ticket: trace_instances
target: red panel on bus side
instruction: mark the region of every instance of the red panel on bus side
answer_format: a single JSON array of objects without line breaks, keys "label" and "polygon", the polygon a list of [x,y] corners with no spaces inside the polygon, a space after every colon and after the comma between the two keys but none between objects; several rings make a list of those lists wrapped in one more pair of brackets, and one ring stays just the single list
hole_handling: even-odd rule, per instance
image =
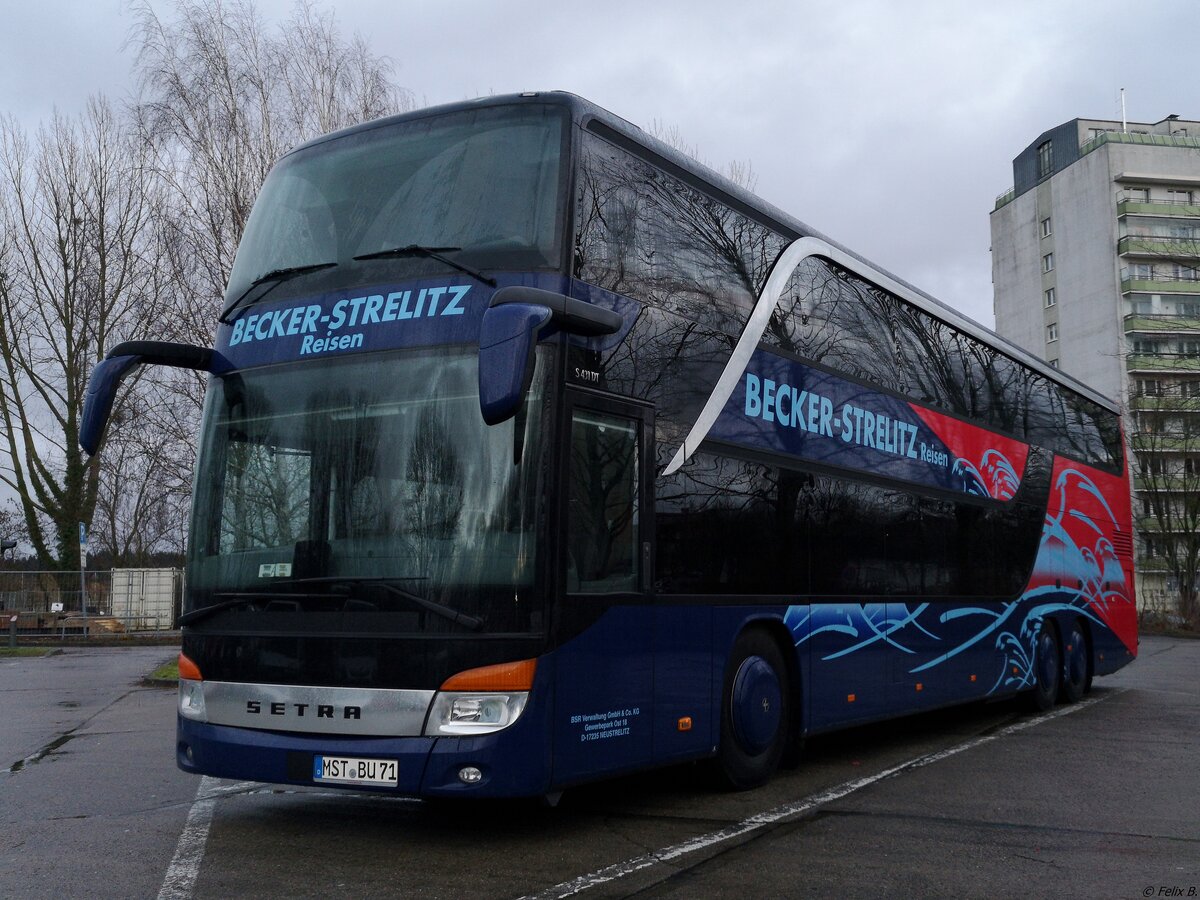
[{"label": "red panel on bus side", "polygon": [[[1081,605],[1113,633],[1132,654],[1137,655],[1137,638],[1130,492],[1126,474],[1114,475],[1063,457],[1056,457],[1041,546],[1025,597],[1066,593],[1076,594],[1075,605]],[[1019,489],[1030,447],[1024,443],[914,404],[914,412],[958,458],[957,465],[971,466],[980,483],[994,499],[1011,500]]]},{"label": "red panel on bus side", "polygon": [[955,466],[968,467],[992,499],[1009,500],[1013,498],[1019,489],[1029,451],[1028,445],[980,427],[911,403],[912,409],[921,419],[956,456]]},{"label": "red panel on bus side", "polygon": [[1133,656],[1137,651],[1137,632],[1132,551],[1131,502],[1127,476],[1108,474],[1069,459],[1057,457],[1054,465],[1041,549],[1026,595],[1051,591],[1061,584],[1062,590],[1077,591],[1084,608],[1112,631]]}]

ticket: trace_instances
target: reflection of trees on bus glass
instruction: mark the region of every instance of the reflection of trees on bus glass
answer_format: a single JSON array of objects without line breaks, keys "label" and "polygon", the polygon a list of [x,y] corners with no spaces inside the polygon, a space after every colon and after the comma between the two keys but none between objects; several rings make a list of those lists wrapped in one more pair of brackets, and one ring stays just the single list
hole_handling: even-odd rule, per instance
[{"label": "reflection of trees on bus glass", "polygon": [[410,533],[414,541],[419,562],[428,566],[432,561],[432,542],[452,538],[457,531],[463,498],[462,472],[457,451],[437,407],[427,406],[419,414],[408,453],[407,474],[409,493],[406,499],[406,516]]},{"label": "reflection of trees on bus glass", "polygon": [[[531,583],[537,559],[532,534],[536,513],[535,495],[545,457],[539,450],[545,367],[539,365],[520,426],[524,429],[522,461],[514,465],[514,421],[488,428],[478,415],[476,354],[454,350],[409,359],[406,379],[380,377],[392,360],[380,353],[321,367],[276,367],[240,373],[238,388],[212,394],[223,422],[205,447],[198,483],[218,487],[211,528],[201,521],[195,533],[212,536],[197,546],[194,584],[232,577],[259,586],[263,564],[294,564],[294,577],[412,578],[406,589],[466,608],[494,594],[496,622],[505,602],[525,618],[514,587]],[[529,627],[523,620],[513,619],[513,627]]]},{"label": "reflection of trees on bus glass", "polygon": [[311,461],[309,453],[284,447],[241,440],[230,444],[229,467],[225,505],[222,513],[221,552],[290,545],[304,536],[307,530]]},{"label": "reflection of trees on bus glass", "polygon": [[572,423],[568,538],[568,550],[576,589],[597,591],[632,590],[635,586],[638,535],[637,474],[637,427],[628,420],[595,413],[577,412]]}]

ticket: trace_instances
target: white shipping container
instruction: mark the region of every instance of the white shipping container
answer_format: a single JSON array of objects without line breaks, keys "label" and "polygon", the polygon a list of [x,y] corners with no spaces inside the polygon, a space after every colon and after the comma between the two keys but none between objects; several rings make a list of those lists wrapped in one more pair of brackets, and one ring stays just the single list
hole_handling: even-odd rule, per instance
[{"label": "white shipping container", "polygon": [[157,568],[153,569],[112,569],[111,614],[125,625],[127,630],[170,630],[173,625],[175,604],[181,571],[174,568]]}]

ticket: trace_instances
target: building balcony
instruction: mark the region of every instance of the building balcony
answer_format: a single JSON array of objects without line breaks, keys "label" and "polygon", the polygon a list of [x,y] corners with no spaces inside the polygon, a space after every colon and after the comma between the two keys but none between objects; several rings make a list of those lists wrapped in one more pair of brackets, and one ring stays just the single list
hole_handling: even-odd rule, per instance
[{"label": "building balcony", "polygon": [[1138,433],[1130,436],[1130,448],[1139,453],[1177,453],[1200,454],[1200,435],[1192,435],[1157,433]]},{"label": "building balcony", "polygon": [[1153,235],[1126,235],[1118,240],[1118,253],[1123,256],[1132,257],[1145,257],[1179,259],[1193,259],[1200,258],[1200,239],[1193,237],[1177,237]]},{"label": "building balcony", "polygon": [[1156,493],[1163,492],[1174,493],[1178,492],[1193,491],[1197,490],[1198,480],[1196,475],[1158,475],[1146,477],[1136,475],[1133,480],[1135,491]]},{"label": "building balcony", "polygon": [[1134,519],[1135,529],[1140,533],[1146,535],[1154,535],[1173,534],[1188,535],[1194,532],[1194,526],[1188,523],[1195,521],[1190,518],[1185,519],[1181,517],[1178,521],[1169,521],[1164,525],[1156,517],[1139,516]]},{"label": "building balcony", "polygon": [[1138,411],[1157,411],[1175,413],[1200,413],[1200,397],[1184,397],[1177,391],[1171,394],[1144,395],[1137,395],[1130,398],[1130,409]]},{"label": "building balcony", "polygon": [[1135,516],[1134,521],[1135,527],[1139,532],[1151,534],[1178,533],[1189,533],[1193,530],[1182,518],[1178,521],[1170,520],[1164,523],[1154,516]]},{"label": "building balcony", "polygon": [[1200,333],[1200,318],[1192,318],[1183,316],[1164,314],[1129,314],[1124,317],[1124,333],[1128,335],[1137,333],[1162,335],[1167,334],[1181,334]]},{"label": "building balcony", "polygon": [[1126,368],[1128,372],[1133,373],[1137,372],[1200,373],[1200,357],[1190,355],[1166,353],[1150,354],[1142,354],[1130,353],[1126,359]]},{"label": "building balcony", "polygon": [[1153,293],[1200,294],[1200,279],[1195,276],[1155,273],[1148,275],[1138,275],[1127,269],[1121,271],[1121,294],[1138,293]]},{"label": "building balcony", "polygon": [[1015,199],[1015,187],[1011,187],[995,199],[993,211],[996,211]]},{"label": "building balcony", "polygon": [[1080,146],[1080,157],[1097,149],[1105,143],[1113,143],[1200,148],[1200,138],[1184,135],[1146,134],[1144,133],[1105,131],[1083,142]]},{"label": "building balcony", "polygon": [[[1131,195],[1125,191],[1119,191],[1117,195],[1117,206],[1118,216],[1135,215],[1147,215],[1161,218],[1166,217],[1183,219],[1192,218],[1200,219],[1200,202],[1188,203],[1170,199],[1156,198],[1148,198],[1138,195]],[[1194,201],[1200,200],[1200,198],[1193,196]]]},{"label": "building balcony", "polygon": [[1135,566],[1137,572],[1152,573],[1169,574],[1170,570],[1166,560],[1158,557],[1149,557],[1139,556],[1136,561]]}]

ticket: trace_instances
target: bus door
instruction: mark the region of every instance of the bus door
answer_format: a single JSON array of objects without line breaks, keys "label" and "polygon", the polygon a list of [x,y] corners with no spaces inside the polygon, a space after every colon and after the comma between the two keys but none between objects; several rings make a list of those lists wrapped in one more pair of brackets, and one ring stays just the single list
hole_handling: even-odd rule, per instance
[{"label": "bus door", "polygon": [[653,409],[574,389],[568,393],[562,445],[561,573],[562,593],[556,631],[566,638],[556,651],[554,780],[558,783],[644,764],[651,759],[652,727],[654,620],[649,598],[652,574],[652,515]]}]

